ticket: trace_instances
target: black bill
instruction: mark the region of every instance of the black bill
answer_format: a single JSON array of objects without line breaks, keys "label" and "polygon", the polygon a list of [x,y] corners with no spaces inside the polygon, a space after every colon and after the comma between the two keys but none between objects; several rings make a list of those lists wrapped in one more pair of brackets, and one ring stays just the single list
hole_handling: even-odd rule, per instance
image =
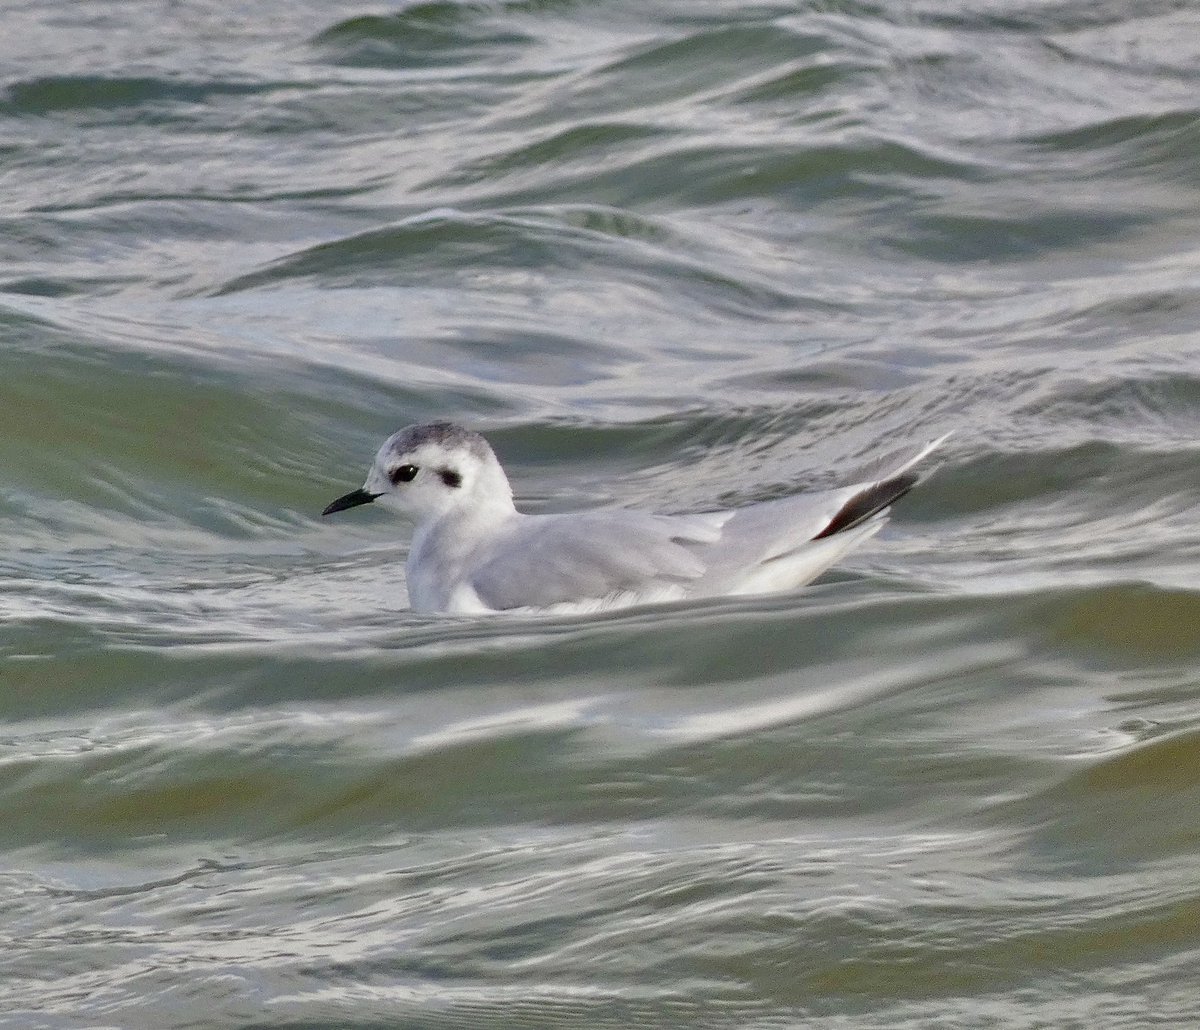
[{"label": "black bill", "polygon": [[333,501],[321,512],[325,516],[371,502],[380,495],[370,493],[360,488],[344,495]]}]

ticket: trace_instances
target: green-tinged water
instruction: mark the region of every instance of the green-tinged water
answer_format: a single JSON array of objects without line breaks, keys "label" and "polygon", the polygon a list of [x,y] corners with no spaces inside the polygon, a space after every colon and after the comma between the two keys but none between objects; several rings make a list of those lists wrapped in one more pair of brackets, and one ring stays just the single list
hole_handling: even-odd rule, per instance
[{"label": "green-tinged water", "polygon": [[[0,1026],[19,1028],[923,1028],[1200,1027],[1200,15],[1180,2],[486,2],[17,2],[0,8],[0,920]],[[406,527],[369,508],[322,520],[324,504],[360,483],[379,440],[404,423],[449,416],[487,432],[529,512],[613,505],[696,512],[825,484],[880,450],[954,430],[937,471],[899,505],[886,531],[800,594],[613,611],[596,617],[440,618],[406,612]]]}]

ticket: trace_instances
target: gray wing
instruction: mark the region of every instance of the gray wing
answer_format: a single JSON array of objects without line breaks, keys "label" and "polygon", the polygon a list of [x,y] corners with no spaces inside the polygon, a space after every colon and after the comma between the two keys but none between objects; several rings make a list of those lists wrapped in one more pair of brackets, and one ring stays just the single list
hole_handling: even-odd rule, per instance
[{"label": "gray wing", "polygon": [[543,607],[566,602],[599,599],[622,592],[649,593],[699,579],[707,569],[697,547],[716,541],[730,512],[675,517],[628,511],[598,513],[526,516],[499,542],[494,553],[471,575],[471,584],[482,601],[491,608]]}]

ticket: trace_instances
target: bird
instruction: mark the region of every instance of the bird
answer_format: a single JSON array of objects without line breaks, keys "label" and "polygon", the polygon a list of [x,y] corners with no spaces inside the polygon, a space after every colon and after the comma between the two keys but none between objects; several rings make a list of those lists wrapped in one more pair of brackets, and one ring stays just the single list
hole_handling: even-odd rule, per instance
[{"label": "bird", "polygon": [[484,436],[449,420],[404,427],[386,439],[376,454],[363,486],[337,498],[322,510],[323,517],[375,501],[405,516],[415,524],[406,570],[410,607],[416,612],[473,615],[506,611],[592,612],[630,605],[790,591],[809,583],[846,553],[880,531],[892,504],[911,490],[921,477],[912,470],[950,436],[883,455],[848,485],[696,514],[661,514],[629,509],[604,509],[562,514],[523,514],[516,509],[509,479]]}]

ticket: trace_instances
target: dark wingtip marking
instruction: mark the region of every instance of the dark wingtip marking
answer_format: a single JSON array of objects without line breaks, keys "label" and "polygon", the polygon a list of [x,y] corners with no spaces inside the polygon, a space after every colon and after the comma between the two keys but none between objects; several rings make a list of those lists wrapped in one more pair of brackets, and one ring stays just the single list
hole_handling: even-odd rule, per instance
[{"label": "dark wingtip marking", "polygon": [[453,488],[457,488],[461,487],[462,481],[462,475],[455,471],[450,469],[442,469],[438,471],[442,482],[448,487]]},{"label": "dark wingtip marking", "polygon": [[910,491],[919,479],[917,474],[907,473],[879,483],[860,492],[850,499],[834,516],[826,527],[812,539],[822,539],[856,526],[883,510]]}]

